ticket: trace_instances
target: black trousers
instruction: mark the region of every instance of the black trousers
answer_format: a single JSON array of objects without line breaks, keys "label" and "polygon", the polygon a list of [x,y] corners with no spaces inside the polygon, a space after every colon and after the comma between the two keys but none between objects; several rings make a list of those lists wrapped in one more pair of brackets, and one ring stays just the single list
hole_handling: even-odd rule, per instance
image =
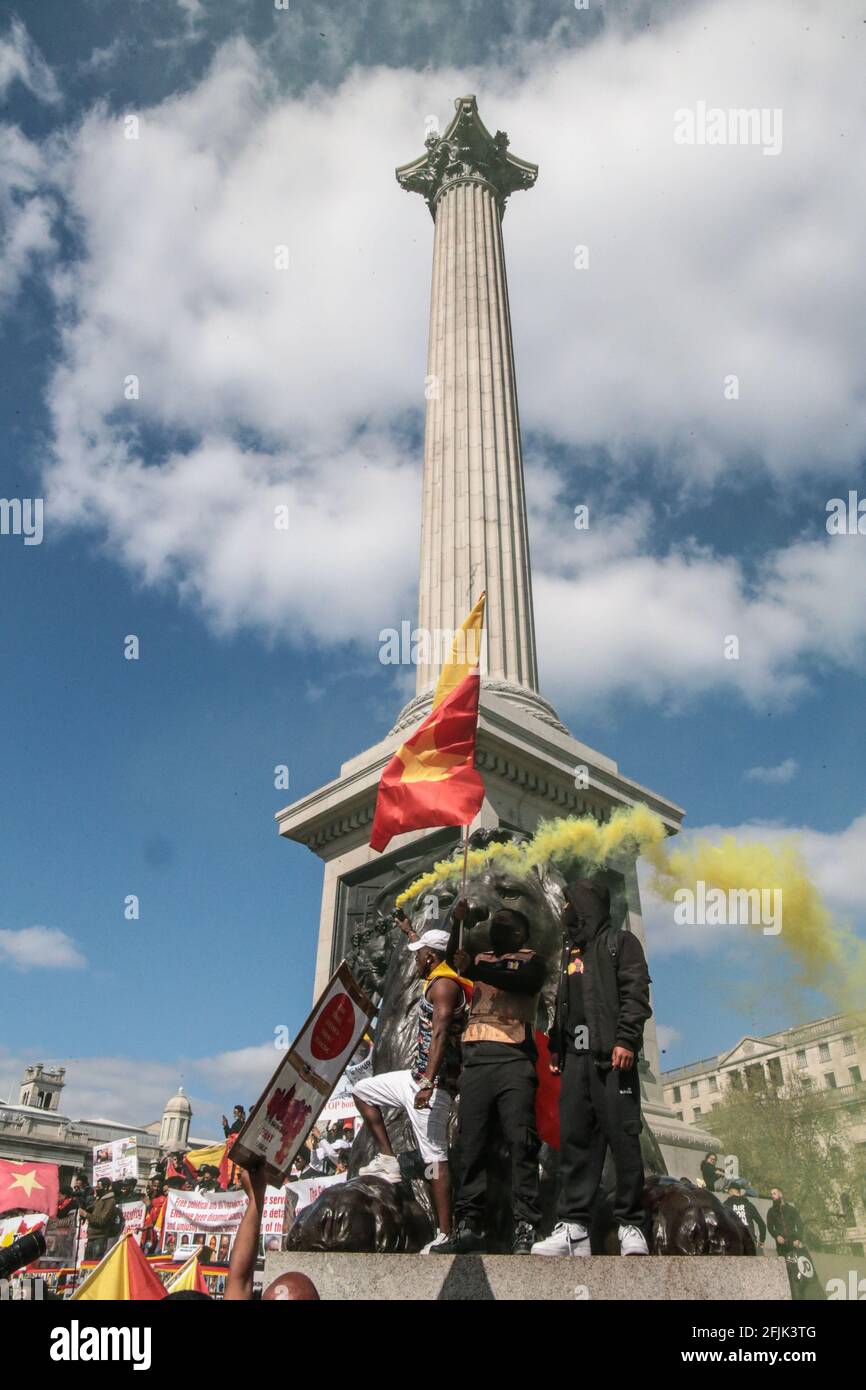
[{"label": "black trousers", "polygon": [[636,1065],[626,1071],[598,1066],[589,1054],[568,1052],[565,1058],[560,1095],[560,1188],[558,1204],[558,1220],[588,1224],[592,1205],[600,1186],[607,1147],[611,1150],[616,1172],[614,1218],[620,1223],[644,1227],[644,1212],[641,1204],[644,1176],[639,1137],[641,1128],[639,1080]]},{"label": "black trousers", "polygon": [[539,1144],[535,1119],[535,1100],[537,1081],[534,1063],[528,1058],[510,1058],[502,1062],[479,1061],[463,1067],[460,1080],[457,1149],[458,1190],[455,1205],[455,1220],[468,1220],[478,1227],[484,1224],[487,1189],[487,1172],[494,1118],[498,1115],[499,1125],[510,1152],[512,1209],[515,1222],[524,1221],[537,1226],[540,1220],[538,1160]]}]

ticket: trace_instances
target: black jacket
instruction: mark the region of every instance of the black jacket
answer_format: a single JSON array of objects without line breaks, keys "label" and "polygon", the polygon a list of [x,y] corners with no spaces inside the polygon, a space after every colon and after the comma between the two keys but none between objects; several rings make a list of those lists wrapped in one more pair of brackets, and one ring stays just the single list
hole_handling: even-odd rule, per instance
[{"label": "black jacket", "polygon": [[730,1194],[722,1204],[737,1217],[750,1231],[758,1247],[762,1246],[765,1239],[767,1229],[764,1221],[754,1204],[744,1195]]},{"label": "black jacket", "polygon": [[[585,926],[586,939],[583,948],[582,990],[591,1053],[597,1060],[609,1063],[614,1046],[620,1046],[638,1054],[643,1046],[643,1026],[652,1013],[649,1000],[650,979],[645,955],[639,940],[633,932],[612,928],[609,917],[609,892],[605,886],[593,881],[580,881],[566,890],[569,895],[579,888],[584,888],[584,902],[589,901],[585,892],[587,883],[598,903],[593,917],[591,912]],[[561,1058],[565,1057],[567,1041],[565,1030],[568,1004],[567,973],[570,943],[566,940],[563,947],[554,1019],[548,1035],[550,1051]]]},{"label": "black jacket", "polygon": [[785,1244],[789,1244],[796,1240],[802,1240],[802,1231],[799,1213],[791,1204],[784,1202],[778,1204],[774,1201],[769,1208],[767,1216],[767,1225],[770,1235],[775,1239],[782,1235]]}]

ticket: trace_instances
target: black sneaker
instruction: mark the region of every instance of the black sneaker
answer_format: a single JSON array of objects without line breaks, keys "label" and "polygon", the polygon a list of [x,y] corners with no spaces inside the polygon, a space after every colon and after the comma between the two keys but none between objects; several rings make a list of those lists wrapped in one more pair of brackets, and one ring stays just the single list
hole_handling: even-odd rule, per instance
[{"label": "black sneaker", "polygon": [[456,1231],[448,1240],[431,1246],[430,1254],[445,1254],[450,1255],[476,1253],[483,1251],[485,1242],[483,1234],[466,1221],[460,1221],[458,1225]]},{"label": "black sneaker", "polygon": [[516,1222],[511,1252],[515,1255],[530,1255],[536,1236],[535,1229],[528,1221]]}]

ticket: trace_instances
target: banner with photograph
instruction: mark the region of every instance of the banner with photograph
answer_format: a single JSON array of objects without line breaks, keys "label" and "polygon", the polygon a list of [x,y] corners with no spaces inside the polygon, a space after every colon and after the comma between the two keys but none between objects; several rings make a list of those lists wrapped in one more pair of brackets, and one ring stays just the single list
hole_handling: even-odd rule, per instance
[{"label": "banner with photograph", "polygon": [[292,1046],[287,1050],[235,1141],[231,1157],[247,1169],[263,1159],[268,1178],[277,1185],[283,1181],[307,1136],[329,1098],[376,1010],[353,977],[346,962],[342,962],[322,993]]},{"label": "banner with photograph", "polygon": [[[240,1222],[246,1209],[248,1200],[244,1192],[191,1192],[174,1190],[169,1192],[165,1212],[162,1251],[177,1259],[185,1259],[198,1247],[203,1247],[203,1257],[207,1263],[227,1263]],[[287,1190],[268,1187],[265,1192],[261,1228],[261,1239],[281,1241],[286,1228]]]},{"label": "banner with photograph", "polygon": [[128,1136],[111,1142],[95,1145],[93,1151],[93,1186],[102,1178],[106,1178],[113,1182],[129,1178],[137,1179],[139,1175],[138,1164],[137,1136]]},{"label": "banner with photograph", "polygon": [[[63,1217],[50,1219],[43,1231],[46,1243],[46,1250],[37,1263],[39,1268],[73,1268],[84,1254],[84,1241],[86,1237],[79,1242],[79,1214],[76,1210]],[[80,1242],[81,1249],[77,1251]]]}]

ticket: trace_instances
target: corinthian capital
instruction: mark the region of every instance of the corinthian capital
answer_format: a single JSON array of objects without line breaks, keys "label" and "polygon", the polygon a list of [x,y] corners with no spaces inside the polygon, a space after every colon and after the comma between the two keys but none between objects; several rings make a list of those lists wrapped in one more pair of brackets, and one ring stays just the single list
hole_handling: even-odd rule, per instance
[{"label": "corinthian capital", "polygon": [[455,100],[455,114],[443,135],[430,135],[425,142],[426,154],[396,169],[396,177],[401,187],[410,192],[417,192],[423,195],[434,218],[438,197],[448,187],[461,182],[478,182],[488,185],[495,193],[502,213],[508,196],[514,191],[533,187],[539,168],[508,153],[508,136],[499,130],[492,136],[479,118],[476,98],[470,95]]}]

